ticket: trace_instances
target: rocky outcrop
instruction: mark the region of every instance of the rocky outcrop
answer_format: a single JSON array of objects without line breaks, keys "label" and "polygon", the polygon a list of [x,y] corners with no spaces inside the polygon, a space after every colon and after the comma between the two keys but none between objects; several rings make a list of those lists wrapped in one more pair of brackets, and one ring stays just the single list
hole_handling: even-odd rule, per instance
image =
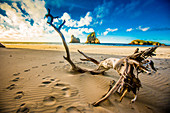
[{"label": "rocky outcrop", "polygon": [[5,46],[1,43],[0,42],[0,47],[3,48],[5,48]]},{"label": "rocky outcrop", "polygon": [[71,39],[70,43],[80,43],[80,39],[75,37],[74,36],[73,34],[71,37]]},{"label": "rocky outcrop", "polygon": [[87,36],[87,41],[84,43],[91,43],[96,44],[100,44],[100,42],[98,38],[96,38],[95,32],[93,32]]},{"label": "rocky outcrop", "polygon": [[141,40],[137,39],[138,40],[134,40],[129,43],[129,44],[136,45],[153,45],[164,46],[166,45],[158,42],[150,41]]}]

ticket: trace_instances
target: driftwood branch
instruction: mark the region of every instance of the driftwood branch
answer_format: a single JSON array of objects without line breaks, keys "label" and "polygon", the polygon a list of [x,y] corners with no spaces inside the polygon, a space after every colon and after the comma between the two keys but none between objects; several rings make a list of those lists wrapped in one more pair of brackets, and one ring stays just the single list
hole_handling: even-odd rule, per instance
[{"label": "driftwood branch", "polygon": [[113,85],[111,89],[110,87],[110,89],[102,98],[97,101],[98,102],[93,103],[94,106],[96,106],[101,102],[107,99],[111,94],[116,92],[119,87],[121,82],[122,82],[123,76],[121,76],[117,82],[116,82],[114,86]]},{"label": "driftwood branch", "polygon": [[[150,65],[151,69],[153,69],[155,72],[156,70],[154,66],[154,64],[152,60],[146,59],[150,56],[151,57],[155,55],[153,52],[156,50],[157,46],[155,47],[149,48],[143,51],[140,51],[139,53],[139,49],[136,49],[133,55],[128,56],[119,60],[114,66],[114,69],[120,74],[120,78],[119,79],[113,87],[111,88],[110,89],[103,97],[96,102],[92,104],[96,106],[97,105],[108,98],[110,95],[116,91],[117,91],[118,87],[119,88],[124,86],[121,86],[122,82],[124,84],[128,84],[130,85],[128,86],[133,86],[131,85],[134,84],[134,83],[131,84],[127,83],[125,83],[124,79],[125,79],[127,75],[129,79],[130,78],[133,81],[133,79],[136,79],[135,74],[134,76],[133,70],[136,69],[137,73],[137,75],[138,76],[139,70],[142,72],[146,72],[149,73],[148,65]],[[124,90],[123,94],[120,99],[120,101],[122,100],[127,91],[128,90]],[[141,81],[137,82],[135,84],[136,86],[138,85],[140,86],[135,88],[137,88],[141,87],[140,82]],[[135,99],[136,101],[136,96],[137,98],[136,94],[134,98],[133,100],[132,98],[132,102],[134,102]],[[124,70],[122,71],[119,70],[123,68],[124,65]],[[137,77],[137,79],[138,80],[139,80],[138,77]],[[136,93],[136,91],[134,92]]]},{"label": "driftwood branch", "polygon": [[[66,21],[64,20],[62,24],[57,28],[53,23],[53,19],[59,17],[53,17],[50,13],[50,9],[48,9],[48,14],[46,15],[47,19],[49,17],[51,18],[51,22],[46,22],[51,25],[59,34],[62,40],[64,47],[66,51],[66,56],[63,56],[65,60],[67,60],[70,64],[72,68],[73,71],[82,73],[86,72],[90,72],[92,74],[101,74],[106,71],[112,68],[116,70],[119,73],[120,77],[116,84],[112,86],[111,87],[107,93],[100,99],[96,102],[92,104],[94,105],[98,105],[98,104],[106,99],[119,88],[123,88],[124,86],[124,84],[129,84],[129,86],[130,86],[134,85],[136,89],[140,89],[138,88],[141,87],[140,82],[140,80],[138,80],[138,74],[142,72],[145,72],[150,73],[150,71],[148,67],[150,66],[152,70],[156,71],[153,61],[152,61],[146,58],[150,57],[155,56],[154,52],[157,48],[157,46],[155,47],[149,48],[143,51],[139,51],[138,47],[133,54],[121,59],[115,58],[108,58],[100,62],[95,59],[90,57],[86,55],[82,52],[78,50],[78,52],[84,56],[86,58],[84,59],[80,59],[83,61],[90,61],[94,63],[98,66],[96,69],[84,69],[79,67],[71,60],[70,55],[69,49],[66,42],[65,38],[61,31],[60,31]],[[124,80],[127,78],[129,78],[132,83],[125,83],[128,82]],[[137,72],[137,78],[136,78],[134,73],[133,70],[136,70]],[[122,101],[123,97],[126,93],[127,92],[125,92],[124,92],[121,98]],[[138,82],[133,81],[133,79],[137,80]],[[136,94],[135,97],[137,97]]]},{"label": "driftwood branch", "polygon": [[[62,27],[65,23],[67,21],[64,20],[62,24],[57,28],[53,23],[53,21],[54,17],[50,14],[50,9],[48,9],[48,14],[46,15],[47,19],[49,16],[51,19],[51,21],[46,23],[50,24],[56,31],[57,31],[61,38],[65,49],[66,51],[66,56],[63,56],[65,60],[67,60],[70,64],[72,66],[72,70],[82,73],[87,72],[89,72],[93,74],[99,74],[103,73],[103,70],[90,70],[81,68],[75,65],[75,62],[74,64],[70,57],[70,54],[69,49],[66,42],[65,38],[61,31],[60,31]],[[97,60],[93,59],[94,62],[95,60],[97,64]],[[79,52],[82,54],[84,53]]]},{"label": "driftwood branch", "polygon": [[79,50],[78,51],[79,53],[83,55],[86,59],[81,59],[79,60],[86,61],[90,61],[96,64],[97,66],[100,62],[97,61],[97,60],[86,55],[82,52]]}]

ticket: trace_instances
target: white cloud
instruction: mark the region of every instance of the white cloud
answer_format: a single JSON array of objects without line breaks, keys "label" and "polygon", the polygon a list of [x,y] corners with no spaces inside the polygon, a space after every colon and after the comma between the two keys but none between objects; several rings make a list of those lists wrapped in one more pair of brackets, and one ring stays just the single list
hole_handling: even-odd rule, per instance
[{"label": "white cloud", "polygon": [[105,32],[103,34],[104,36],[108,34],[109,32],[113,32],[118,30],[118,28],[113,29],[107,28]]},{"label": "white cloud", "polygon": [[89,26],[92,21],[92,16],[89,16],[92,14],[89,12],[88,11],[84,18],[82,16],[79,21],[77,20],[71,19],[71,17],[66,11],[61,18],[62,20],[66,20],[65,26],[66,25],[68,27],[78,27]]},{"label": "white cloud", "polygon": [[108,31],[105,31],[103,34],[104,36],[108,34]]},{"label": "white cloud", "polygon": [[138,28],[135,28],[143,31],[148,31],[146,30],[150,29],[150,27],[143,28],[142,29],[140,25]]},{"label": "white cloud", "polygon": [[61,32],[63,32],[64,36],[68,38],[72,37],[70,36],[72,35],[76,36],[76,37],[84,35],[83,33],[89,33],[94,32],[94,29],[92,28],[80,28],[72,29],[70,27],[68,31],[65,30],[67,29],[62,29]]},{"label": "white cloud", "polygon": [[111,32],[116,31],[119,29],[117,28],[113,29],[107,28],[106,30]]},{"label": "white cloud", "polygon": [[90,12],[87,12],[86,16],[83,18],[82,17],[78,23],[78,27],[80,27],[86,25],[86,26],[90,25],[90,22],[92,22],[92,17],[90,16]]},{"label": "white cloud", "polygon": [[65,26],[70,27],[78,26],[77,25],[77,21],[70,18],[72,17],[67,13],[65,12],[61,18],[61,19],[66,21]]},{"label": "white cloud", "polygon": [[99,24],[102,25],[103,21],[102,19]]},{"label": "white cloud", "polygon": [[[23,0],[19,2],[14,2],[10,5],[7,3],[2,3],[0,4],[0,8],[6,12],[6,16],[0,14],[0,39],[4,39],[8,40],[12,39],[19,40],[30,40],[28,41],[34,40],[39,41],[43,41],[43,39],[50,39],[54,41],[57,41],[61,39],[59,38],[58,40],[59,35],[53,28],[47,24],[47,19],[44,19],[44,17],[47,12],[45,7],[45,3],[44,1],[36,0]],[[55,19],[54,22],[59,22],[62,18],[62,20],[66,19],[66,22],[64,26],[69,27],[85,27],[83,28],[71,29],[72,28],[66,29],[68,30],[64,29],[61,30],[64,35],[66,39],[70,39],[71,35],[73,34],[76,36],[84,36],[84,33],[89,33],[94,31],[94,29],[92,28],[85,28],[86,27],[84,26],[89,26],[92,21],[92,17],[90,12],[87,12],[85,16],[81,17],[79,21],[77,20],[71,19],[71,17],[66,11],[60,19]],[[21,9],[17,6],[20,6],[17,4],[21,4]],[[27,14],[23,13],[24,12],[20,9],[24,10]]]},{"label": "white cloud", "polygon": [[134,29],[130,28],[125,31],[129,32],[133,30]]},{"label": "white cloud", "polygon": [[150,27],[146,27],[148,28],[143,28],[140,30],[144,31],[147,31]]},{"label": "white cloud", "polygon": [[[10,5],[6,3],[1,3],[0,8],[6,12],[6,16],[0,15],[1,27],[2,25],[5,29],[5,30],[0,29],[1,34],[0,35],[2,38],[6,38],[8,39],[12,38],[17,39],[29,39],[38,37],[43,36],[45,32],[44,29],[48,29],[49,26],[47,26],[46,21],[44,18],[45,13],[46,15],[45,3],[44,1],[34,0],[36,1],[28,0],[23,0],[23,1],[15,3],[16,2],[12,2],[12,5]],[[17,3],[20,3],[22,10],[25,10],[27,13],[27,15],[24,15],[24,13],[22,13],[20,8],[17,5]],[[31,18],[33,22],[33,23],[30,22]]]},{"label": "white cloud", "polygon": [[20,3],[22,4],[21,8],[26,11],[29,15],[30,18],[34,20],[34,22],[38,22],[40,18],[41,20],[42,16],[43,18],[44,16],[47,12],[45,6],[45,2],[44,1],[36,0],[32,1],[34,0],[22,0],[24,1]]}]

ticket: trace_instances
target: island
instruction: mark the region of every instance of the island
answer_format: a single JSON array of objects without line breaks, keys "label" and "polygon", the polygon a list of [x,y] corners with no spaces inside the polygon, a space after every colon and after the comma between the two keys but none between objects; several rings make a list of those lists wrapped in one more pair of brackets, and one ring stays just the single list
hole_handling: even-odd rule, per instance
[{"label": "island", "polygon": [[141,40],[137,39],[138,40],[134,40],[129,43],[129,44],[136,45],[153,45],[164,46],[166,45],[158,42],[150,41]]},{"label": "island", "polygon": [[93,32],[87,36],[87,41],[85,43],[100,44],[100,42],[98,38],[96,38],[96,36],[95,32]]},{"label": "island", "polygon": [[80,39],[75,37],[73,36],[75,35],[71,35],[71,39],[70,43],[80,43]]}]

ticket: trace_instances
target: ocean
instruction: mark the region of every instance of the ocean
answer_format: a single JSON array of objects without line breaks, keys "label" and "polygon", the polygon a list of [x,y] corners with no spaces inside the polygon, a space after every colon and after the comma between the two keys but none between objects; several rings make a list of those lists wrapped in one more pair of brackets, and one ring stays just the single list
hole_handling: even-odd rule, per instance
[{"label": "ocean", "polygon": [[[134,45],[123,43],[107,43],[93,44],[79,43],[66,43],[69,45],[97,45],[101,46],[99,45],[104,46],[126,46],[141,47],[152,47],[155,45]],[[33,44],[38,45],[36,44],[41,45],[62,45],[62,42],[0,42],[7,45],[12,45],[10,44],[14,45],[27,44]],[[170,45],[166,45],[166,46],[170,46]]]}]

